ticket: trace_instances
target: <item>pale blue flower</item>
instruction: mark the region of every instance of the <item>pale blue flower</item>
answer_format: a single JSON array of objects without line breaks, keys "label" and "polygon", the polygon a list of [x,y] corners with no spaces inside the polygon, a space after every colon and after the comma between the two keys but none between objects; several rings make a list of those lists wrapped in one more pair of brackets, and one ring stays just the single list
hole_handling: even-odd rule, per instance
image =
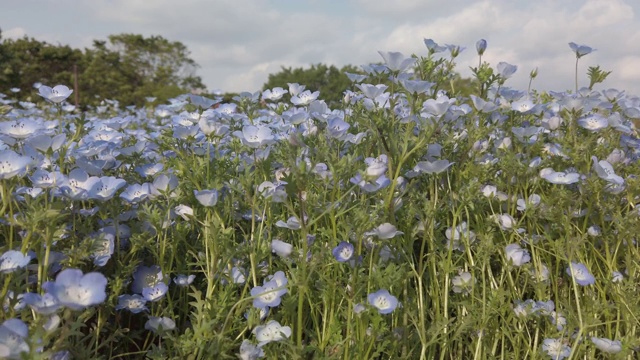
[{"label": "pale blue flower", "polygon": [[87,307],[100,304],[106,300],[106,294],[107,279],[103,274],[96,272],[91,272],[84,275],[80,269],[63,269],[57,276],[55,282],[47,284],[47,290],[56,297],[59,303],[73,310],[83,310]]},{"label": "pale blue flower", "polygon": [[564,185],[576,183],[580,181],[580,174],[576,173],[558,172],[554,171],[554,169],[546,168],[540,171],[540,176],[547,181],[553,184],[562,184]]},{"label": "pale blue flower", "polygon": [[242,343],[240,347],[238,357],[242,360],[255,360],[261,358],[265,356],[263,349],[259,346],[252,344],[249,340],[245,339]]},{"label": "pale blue flower", "polygon": [[563,339],[553,339],[549,338],[544,340],[542,346],[542,350],[546,352],[553,360],[560,360],[569,357],[571,353],[571,348],[564,343]]},{"label": "pale blue flower", "polygon": [[437,174],[441,173],[445,171],[454,164],[445,159],[441,160],[437,160],[432,162],[430,161],[420,161],[414,166],[413,171],[418,173]]},{"label": "pale blue flower", "polygon": [[175,284],[179,286],[184,287],[188,286],[194,282],[195,276],[194,274],[187,276],[188,275],[178,274],[173,280]]},{"label": "pale blue flower", "polygon": [[154,286],[150,287],[146,287],[142,289],[142,296],[146,301],[155,302],[163,298],[168,290],[168,286],[163,282],[157,282]]},{"label": "pale blue flower", "polygon": [[499,62],[497,65],[497,69],[498,73],[503,79],[507,79],[511,77],[517,70],[518,67],[516,65],[512,65],[505,62]]},{"label": "pale blue flower", "polygon": [[445,51],[448,48],[445,46],[441,46],[431,39],[426,39],[425,37],[424,42],[429,51],[429,54],[433,54]]},{"label": "pale blue flower", "polygon": [[21,176],[25,175],[32,161],[30,157],[20,155],[15,152],[11,150],[2,150],[0,153],[0,180],[12,178],[16,176],[23,177]]},{"label": "pale blue flower", "polygon": [[141,265],[137,267],[133,275],[132,292],[139,294],[142,294],[143,288],[151,288],[163,280],[163,275],[161,269],[158,265],[154,265],[149,267]]},{"label": "pale blue flower", "polygon": [[118,297],[118,303],[115,307],[115,310],[119,310],[124,309],[129,310],[131,313],[136,314],[145,311],[149,311],[146,305],[147,300],[138,294],[129,295],[125,294]]},{"label": "pale blue flower", "polygon": [[623,185],[625,181],[623,178],[615,174],[615,171],[610,163],[605,160],[600,160],[599,162],[596,156],[591,157],[593,164],[593,168],[596,172],[598,176],[602,179],[614,184],[619,185]]},{"label": "pale blue flower", "polygon": [[296,95],[292,95],[291,100],[292,103],[297,106],[304,106],[308,105],[313,101],[317,99],[319,95],[319,91],[316,91],[312,93],[308,90],[306,90]]},{"label": "pale blue flower", "polygon": [[270,128],[262,126],[245,125],[241,132],[236,130],[233,134],[241,140],[243,144],[251,148],[257,149],[258,148],[275,143],[275,139],[272,132]]},{"label": "pale blue flower", "polygon": [[10,273],[22,268],[26,267],[32,259],[31,255],[27,254],[23,254],[22,252],[14,250],[8,250],[0,256],[0,273]]},{"label": "pale blue flower", "polygon": [[278,239],[273,239],[271,242],[271,251],[281,257],[286,258],[290,256],[293,250],[293,246],[290,244],[285,242]]},{"label": "pale blue flower", "polygon": [[375,236],[381,239],[390,239],[398,235],[402,235],[405,234],[401,231],[398,231],[396,227],[389,223],[383,223],[374,229],[370,231],[364,233],[365,236]]},{"label": "pale blue flower", "polygon": [[461,272],[456,276],[452,280],[452,289],[455,293],[459,293],[465,295],[469,294],[473,288],[473,284],[475,283],[475,279],[473,278],[471,273],[467,272]]},{"label": "pale blue flower", "polygon": [[596,132],[609,126],[609,122],[608,119],[599,114],[595,113],[582,117],[577,120],[578,125],[583,128],[593,132]]},{"label": "pale blue flower", "polygon": [[571,50],[575,52],[577,58],[580,58],[596,50],[597,49],[592,49],[591,47],[584,45],[579,45],[573,42],[570,42],[569,45],[571,49]]},{"label": "pale blue flower", "polygon": [[279,227],[287,228],[293,230],[299,230],[301,226],[300,222],[297,217],[293,216],[292,216],[288,218],[286,222],[285,222],[281,220],[277,221],[275,225]]},{"label": "pale blue flower", "polygon": [[176,326],[175,322],[171,319],[167,317],[161,317],[149,316],[148,320],[145,324],[145,329],[149,330],[155,333],[160,334],[165,333],[163,332],[174,330]]},{"label": "pale blue flower", "polygon": [[22,320],[13,318],[4,321],[0,326],[0,357],[11,359],[23,359],[23,356],[30,351],[29,346],[26,340],[29,336],[28,331],[28,327]]},{"label": "pale blue flower", "polygon": [[617,340],[612,340],[605,338],[591,337],[591,340],[596,347],[603,352],[607,353],[611,353],[613,354],[618,353],[622,351],[622,346],[621,341]]},{"label": "pale blue flower", "polygon": [[415,63],[418,59],[411,57],[405,57],[402,53],[398,52],[389,52],[377,51],[383,58],[388,69],[393,72],[403,72]]},{"label": "pale blue flower", "polygon": [[389,314],[395,310],[398,305],[398,301],[396,297],[392,295],[386,289],[381,289],[376,292],[372,293],[367,296],[368,303],[374,307],[378,310],[380,314]]},{"label": "pale blue flower", "polygon": [[[281,302],[282,290],[276,281],[267,281],[261,286],[256,286],[251,289],[250,293],[253,298],[253,306],[256,308],[262,308],[266,306],[271,307],[275,307],[279,306]],[[284,290],[286,293],[286,288]]]},{"label": "pale blue flower", "polygon": [[262,97],[264,100],[268,100],[273,101],[280,100],[284,94],[285,94],[289,92],[280,87],[274,87],[276,88],[266,90],[262,93]]},{"label": "pale blue flower", "polygon": [[149,183],[142,184],[136,184],[130,185],[120,194],[120,198],[121,198],[131,204],[137,204],[151,197],[152,195],[152,185]]},{"label": "pale blue flower", "polygon": [[59,103],[67,99],[74,91],[70,89],[64,85],[58,85],[52,88],[48,86],[42,85],[38,89],[39,95],[50,101],[54,103]]},{"label": "pale blue flower", "polygon": [[46,315],[53,314],[59,310],[62,306],[56,297],[49,293],[45,293],[42,295],[35,293],[27,293],[23,295],[22,300],[25,304],[29,305],[32,310],[39,314]]},{"label": "pale blue flower", "polygon": [[267,324],[258,326],[253,329],[252,332],[255,335],[258,342],[258,347],[261,347],[270,342],[277,341],[285,340],[291,336],[291,328],[288,326],[282,326],[279,322],[275,320],[270,320]]},{"label": "pale blue flower", "polygon": [[215,206],[218,200],[218,193],[217,189],[214,189],[210,190],[205,190],[197,191],[199,190],[194,190],[194,194],[196,198],[201,205],[209,207],[211,206]]},{"label": "pale blue flower", "polygon": [[569,266],[566,269],[566,273],[573,278],[578,285],[585,286],[591,285],[595,283],[595,279],[588,269],[584,264],[579,263],[571,262]]},{"label": "pale blue flower", "polygon": [[508,244],[505,249],[505,254],[507,261],[512,263],[514,266],[518,267],[523,265],[527,263],[531,260],[529,253],[526,249],[521,248],[519,244]]}]

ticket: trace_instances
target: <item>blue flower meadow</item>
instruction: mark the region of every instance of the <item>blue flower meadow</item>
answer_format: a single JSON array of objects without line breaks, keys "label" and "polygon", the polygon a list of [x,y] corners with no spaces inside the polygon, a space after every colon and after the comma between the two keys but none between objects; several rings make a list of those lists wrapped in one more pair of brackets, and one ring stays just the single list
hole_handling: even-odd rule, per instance
[{"label": "blue flower meadow", "polygon": [[493,67],[482,59],[492,49],[483,38],[475,44],[479,62],[467,87],[457,85],[455,59],[466,47],[426,40],[422,55],[380,51],[380,63],[361,66],[360,74],[346,74],[353,83],[338,106],[329,107],[319,92],[302,84],[238,94],[231,102],[187,94],[160,106],[125,107],[106,98],[100,107],[81,112],[64,101],[74,92],[64,85],[38,87],[31,102],[16,103],[9,95],[0,94],[0,101],[8,110],[0,116],[0,301],[0,358],[83,359],[183,359],[264,358],[388,359],[599,358],[635,359],[640,351],[640,247],[640,140],[634,121],[640,120],[640,98],[618,89],[596,89],[608,75],[591,67],[588,86],[581,88],[578,61],[588,62],[592,47],[570,43],[566,62],[577,61],[573,91],[539,92],[530,88],[538,69],[531,70],[529,90],[510,89],[506,83],[521,69],[504,61]]}]

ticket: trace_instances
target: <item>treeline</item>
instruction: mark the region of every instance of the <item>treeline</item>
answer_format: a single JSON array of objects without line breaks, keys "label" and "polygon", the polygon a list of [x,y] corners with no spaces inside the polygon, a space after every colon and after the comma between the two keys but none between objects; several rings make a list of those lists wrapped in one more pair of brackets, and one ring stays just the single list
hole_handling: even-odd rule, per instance
[{"label": "treeline", "polygon": [[[76,72],[77,75],[79,103],[82,107],[98,105],[103,99],[118,100],[122,106],[131,105],[144,106],[147,97],[155,97],[157,102],[164,102],[168,99],[187,92],[206,89],[201,79],[195,72],[198,66],[190,57],[190,53],[185,45],[176,41],[172,42],[160,36],[145,37],[141,35],[131,34],[110,35],[107,40],[94,40],[92,47],[81,50],[65,45],[54,45],[25,36],[19,39],[3,39],[0,30],[0,93],[9,94],[20,100],[39,101],[37,91],[33,88],[34,82],[52,86],[63,83],[73,89]],[[11,89],[21,89],[14,94]],[[75,98],[73,96],[69,100],[72,104]]]}]

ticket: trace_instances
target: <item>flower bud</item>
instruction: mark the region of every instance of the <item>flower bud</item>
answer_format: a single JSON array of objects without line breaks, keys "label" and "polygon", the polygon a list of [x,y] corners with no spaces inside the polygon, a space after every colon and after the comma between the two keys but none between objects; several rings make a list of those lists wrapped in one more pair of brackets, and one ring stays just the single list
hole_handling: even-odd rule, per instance
[{"label": "flower bud", "polygon": [[487,42],[485,39],[481,39],[476,42],[476,49],[479,56],[482,56],[486,50],[487,46]]}]

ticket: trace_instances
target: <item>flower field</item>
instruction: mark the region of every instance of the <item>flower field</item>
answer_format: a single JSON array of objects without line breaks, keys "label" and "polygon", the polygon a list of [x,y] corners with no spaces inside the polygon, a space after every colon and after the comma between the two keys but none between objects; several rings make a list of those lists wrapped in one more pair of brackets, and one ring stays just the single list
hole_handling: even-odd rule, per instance
[{"label": "flower field", "polygon": [[640,117],[640,98],[616,89],[593,90],[608,74],[590,67],[590,86],[579,88],[578,62],[594,49],[570,43],[576,62],[575,91],[541,92],[508,88],[508,80],[518,67],[504,62],[493,67],[481,59],[488,46],[484,39],[475,44],[479,59],[470,96],[452,87],[459,46],[442,46],[426,38],[424,55],[408,56],[395,52],[380,52],[382,63],[362,66],[362,74],[347,74],[353,83],[340,105],[329,107],[320,93],[301,84],[238,95],[231,102],[184,94],[167,104],[135,108],[105,99],[102,106],[82,112],[65,102],[73,92],[65,86],[39,86],[32,102],[15,102],[5,93],[0,118],[0,358],[23,359],[636,359],[640,350],[640,220],[640,142],[636,126]]}]

